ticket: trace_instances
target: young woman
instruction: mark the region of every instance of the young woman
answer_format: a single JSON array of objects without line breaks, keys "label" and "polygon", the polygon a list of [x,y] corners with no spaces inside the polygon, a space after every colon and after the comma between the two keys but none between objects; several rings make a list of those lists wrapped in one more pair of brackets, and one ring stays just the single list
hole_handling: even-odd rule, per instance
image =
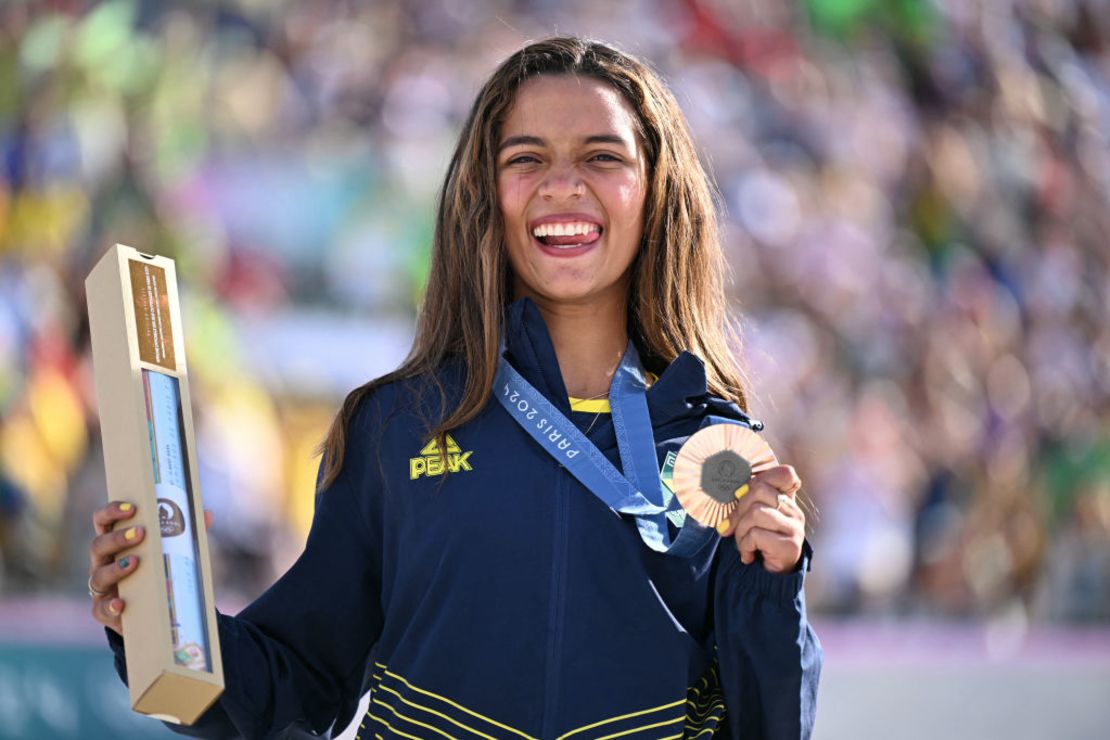
[{"label": "young woman", "polygon": [[[660,79],[642,63],[605,45],[573,38],[556,38],[527,46],[504,62],[479,92],[448,170],[438,214],[431,273],[412,353],[400,370],[356,389],[345,401],[325,442],[314,522],[303,555],[279,581],[238,616],[218,616],[227,689],[220,700],[194,727],[172,729],[201,736],[269,737],[290,729],[321,733],[348,725],[364,692],[372,692],[359,737],[806,737],[812,729],[822,650],[806,619],[803,582],[810,558],[794,468],[782,464],[754,476],[732,517],[715,532],[684,516],[664,485],[674,453],[691,434],[709,424],[730,423],[762,428],[745,413],[745,396],[727,346],[722,254],[711,192],[677,103]],[[123,676],[119,581],[141,566],[134,556],[118,557],[143,537],[126,526],[136,509],[119,501],[96,512],[90,579],[95,619],[105,624]],[[602,484],[582,463],[642,472],[645,448],[650,472],[630,488],[639,504],[608,505]]]}]

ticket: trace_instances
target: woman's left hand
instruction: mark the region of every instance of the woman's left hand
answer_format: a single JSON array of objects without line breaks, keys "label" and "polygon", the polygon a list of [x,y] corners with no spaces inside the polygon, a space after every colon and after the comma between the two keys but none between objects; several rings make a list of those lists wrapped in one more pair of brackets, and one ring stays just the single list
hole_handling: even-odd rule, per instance
[{"label": "woman's left hand", "polygon": [[753,475],[748,484],[749,490],[740,499],[738,505],[729,518],[717,527],[722,537],[733,537],[744,565],[754,562],[757,552],[761,554],[764,566],[769,572],[780,573],[793,570],[800,560],[805,532],[805,516],[794,497],[802,484],[793,466],[779,465]]}]

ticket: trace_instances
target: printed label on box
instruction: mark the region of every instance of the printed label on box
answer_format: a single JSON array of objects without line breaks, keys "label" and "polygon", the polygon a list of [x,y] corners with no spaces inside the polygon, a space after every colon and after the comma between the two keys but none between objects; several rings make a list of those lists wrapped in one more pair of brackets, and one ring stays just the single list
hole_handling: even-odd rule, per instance
[{"label": "printed label on box", "polygon": [[165,273],[163,268],[136,260],[128,260],[140,358],[143,361],[176,371],[173,335]]},{"label": "printed label on box", "polygon": [[193,670],[209,671],[208,643],[205,627],[203,601],[197,565],[197,554],[189,499],[186,466],[181,430],[180,396],[177,379],[158,372],[143,370],[143,379],[146,398],[158,510],[175,662]]}]

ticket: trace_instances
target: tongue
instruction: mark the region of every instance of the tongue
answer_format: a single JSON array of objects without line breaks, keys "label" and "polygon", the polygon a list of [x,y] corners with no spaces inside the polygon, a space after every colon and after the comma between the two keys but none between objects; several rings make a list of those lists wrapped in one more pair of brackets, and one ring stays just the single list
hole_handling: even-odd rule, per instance
[{"label": "tongue", "polygon": [[594,231],[586,235],[556,236],[549,236],[541,237],[540,240],[545,244],[553,246],[559,246],[594,243],[600,236],[600,232]]}]

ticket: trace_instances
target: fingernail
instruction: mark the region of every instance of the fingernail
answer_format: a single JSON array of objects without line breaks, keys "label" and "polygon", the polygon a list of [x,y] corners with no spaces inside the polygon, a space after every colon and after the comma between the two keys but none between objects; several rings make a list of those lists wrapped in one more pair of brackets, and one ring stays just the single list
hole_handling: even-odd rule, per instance
[{"label": "fingernail", "polygon": [[125,512],[133,510],[133,504],[124,502],[119,504],[120,511]]},{"label": "fingernail", "polygon": [[118,599],[116,599],[109,602],[108,607],[109,612],[117,616],[120,612],[120,603]]},{"label": "fingernail", "polygon": [[122,558],[119,562],[119,566],[121,569],[125,569],[129,567],[131,561],[129,556]]},{"label": "fingernail", "polygon": [[730,520],[726,519],[717,524],[716,528],[720,535],[724,536],[730,525]]},{"label": "fingernail", "polygon": [[131,527],[124,533],[125,540],[129,541],[133,540],[138,536],[137,527]]},{"label": "fingernail", "polygon": [[744,483],[740,488],[736,490],[735,494],[735,498],[738,499],[742,498],[749,490],[750,487],[748,483]]}]

